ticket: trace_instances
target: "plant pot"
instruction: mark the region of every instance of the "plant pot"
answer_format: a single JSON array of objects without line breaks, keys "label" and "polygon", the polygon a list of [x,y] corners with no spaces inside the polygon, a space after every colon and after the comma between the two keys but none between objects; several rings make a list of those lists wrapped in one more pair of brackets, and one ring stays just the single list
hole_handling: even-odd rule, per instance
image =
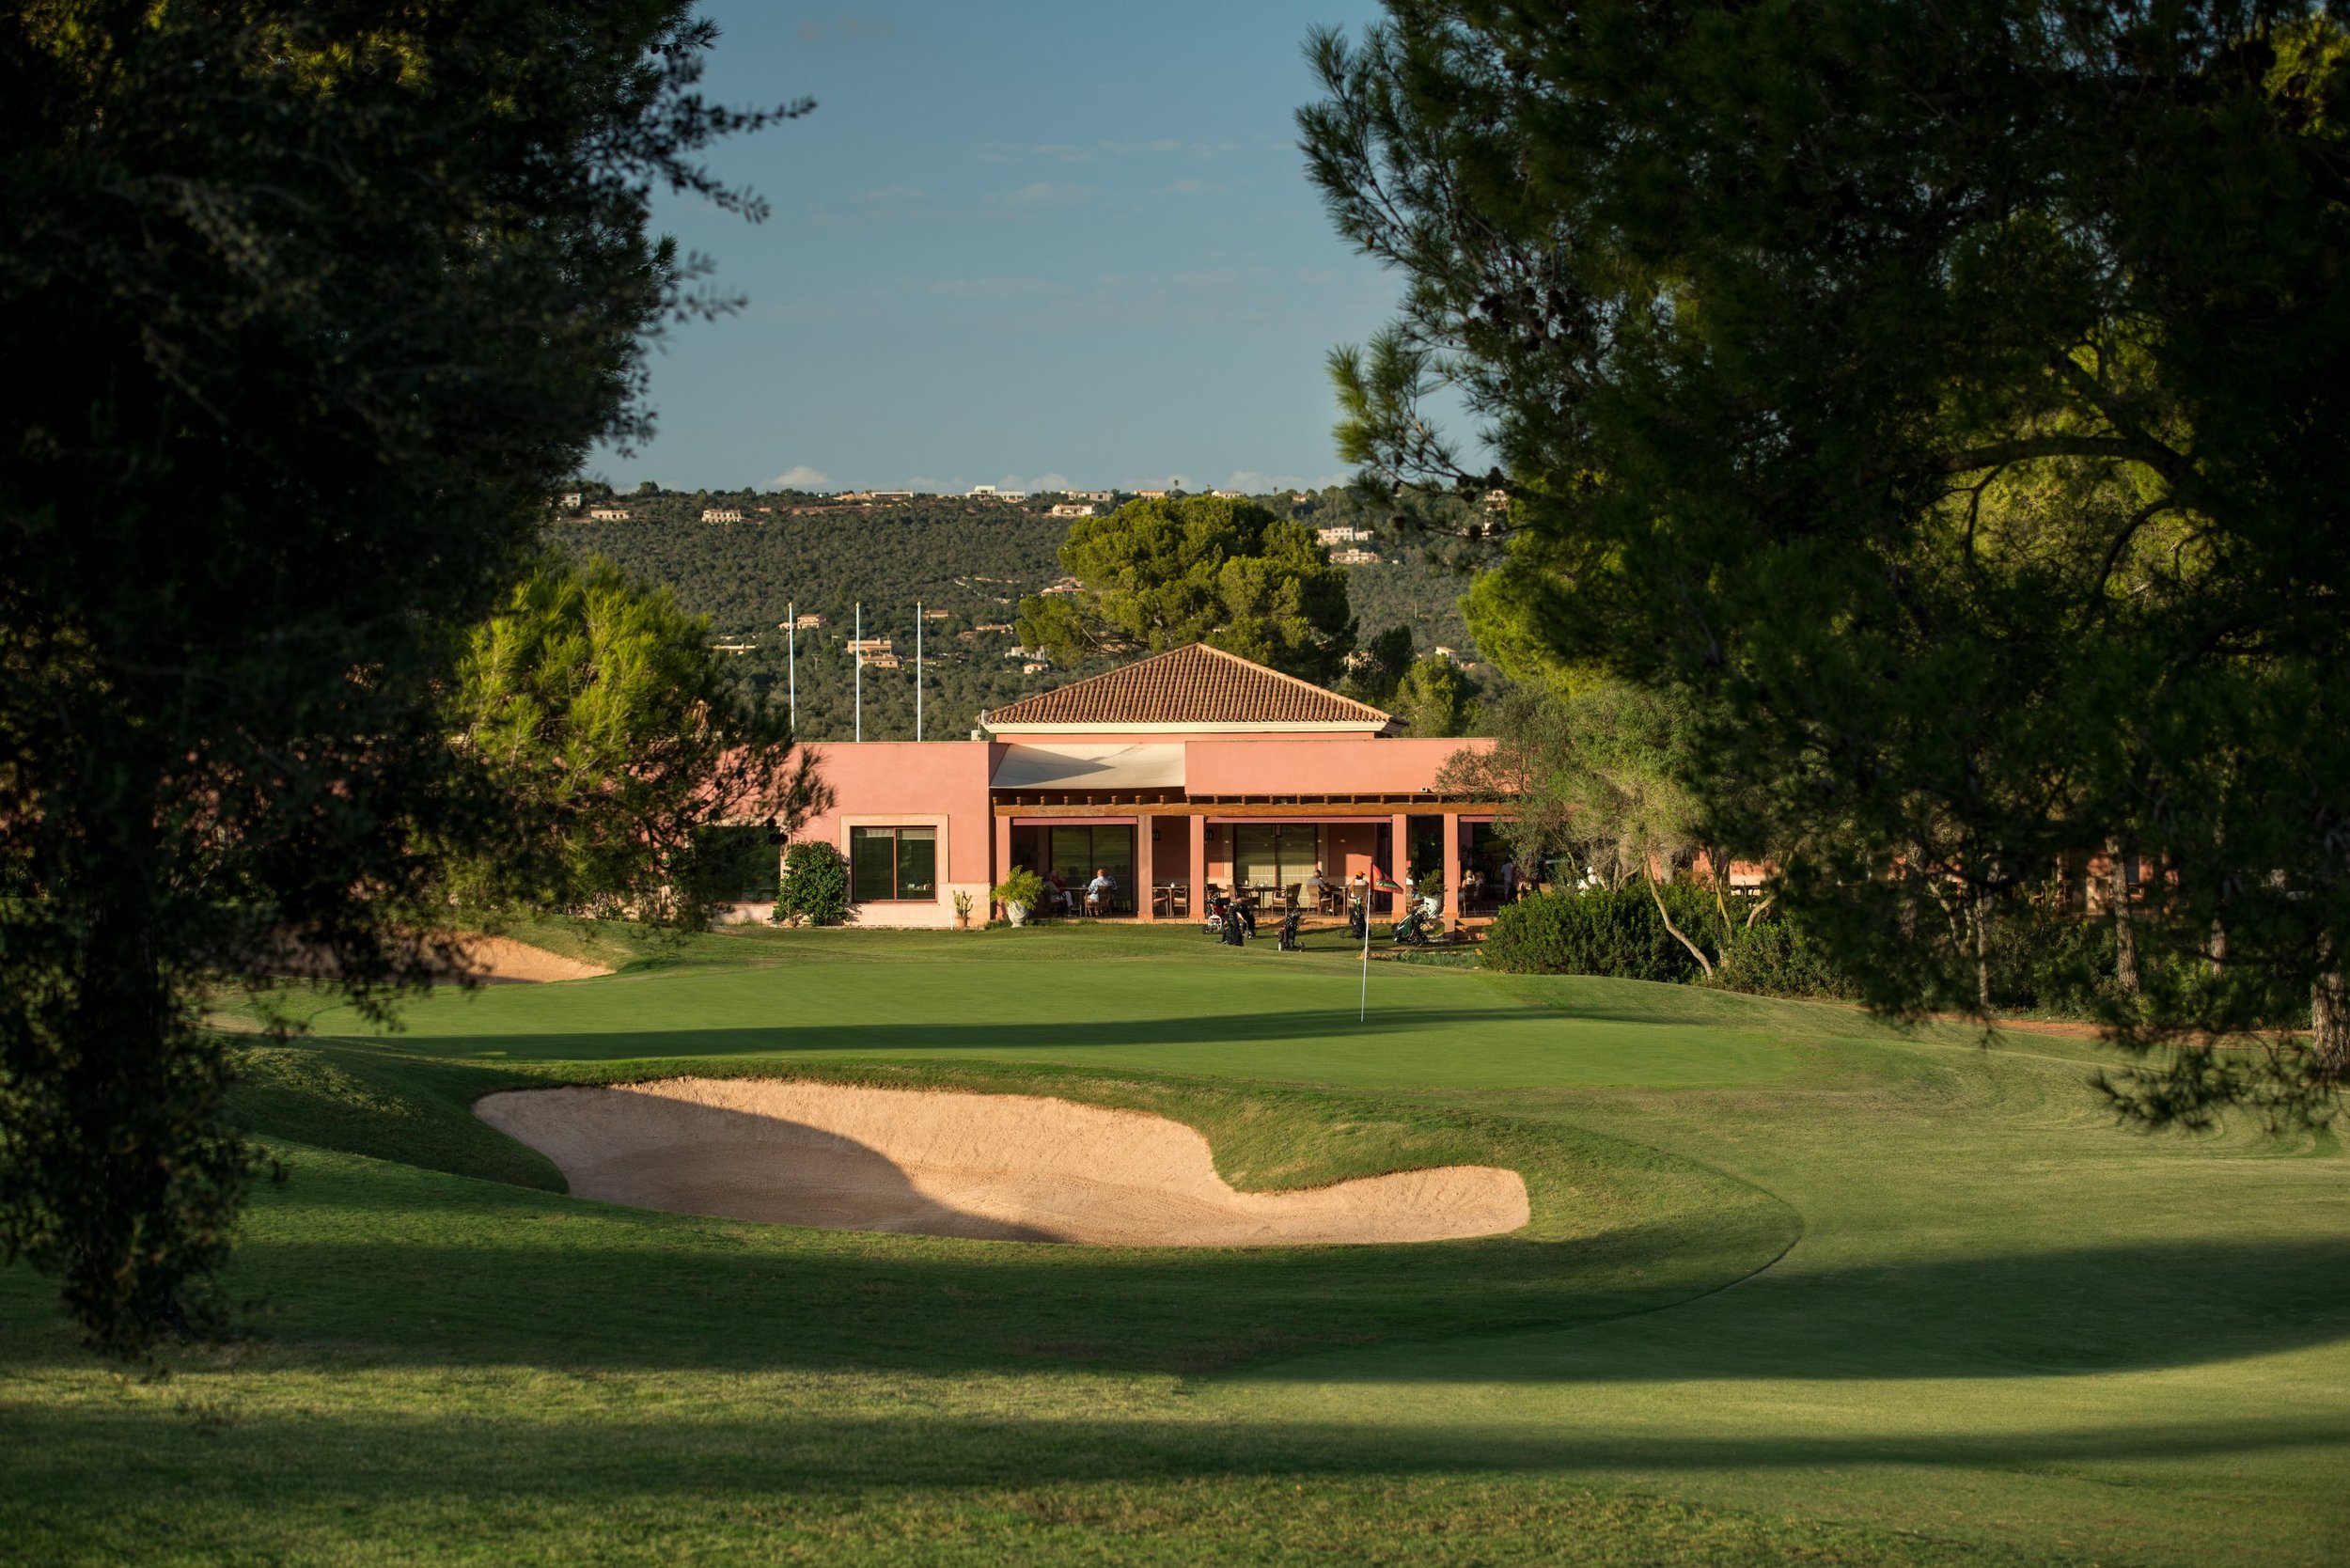
[{"label": "plant pot", "polygon": [[1030,912],[1027,904],[1020,902],[1007,902],[1006,907],[1007,916],[1013,927],[1021,927],[1026,925]]},{"label": "plant pot", "polygon": [[971,917],[966,914],[957,914],[956,918],[956,930],[970,930]]}]

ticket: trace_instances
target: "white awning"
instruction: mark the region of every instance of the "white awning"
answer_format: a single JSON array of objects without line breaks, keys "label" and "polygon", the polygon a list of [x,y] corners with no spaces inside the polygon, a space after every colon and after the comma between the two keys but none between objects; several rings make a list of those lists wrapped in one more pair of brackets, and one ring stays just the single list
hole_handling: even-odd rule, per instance
[{"label": "white awning", "polygon": [[1058,788],[1092,791],[1182,788],[1184,781],[1184,746],[1180,744],[1136,744],[1047,746],[1011,745],[995,768],[991,783],[993,788],[1028,790]]}]

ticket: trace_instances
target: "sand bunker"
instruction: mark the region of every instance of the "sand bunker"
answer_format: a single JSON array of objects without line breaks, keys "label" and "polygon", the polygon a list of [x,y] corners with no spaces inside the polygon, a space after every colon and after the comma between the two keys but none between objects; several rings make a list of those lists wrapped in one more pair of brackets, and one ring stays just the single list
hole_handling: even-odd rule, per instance
[{"label": "sand bunker", "polygon": [[559,955],[549,950],[508,937],[478,934],[463,937],[456,954],[462,968],[483,979],[517,982],[542,982],[599,977],[614,973],[609,967]]},{"label": "sand bunker", "polygon": [[1208,1141],[1193,1129],[1155,1116],[1038,1097],[896,1090],[772,1080],[685,1078],[628,1086],[507,1091],[484,1097],[475,1108],[482,1120],[548,1155],[579,1197],[667,1211],[823,1228],[1112,1246],[1223,1247],[1429,1241],[1510,1232],[1529,1220],[1527,1188],[1515,1171],[1472,1165],[1402,1172],[1284,1194],[1236,1193],[1214,1173]]}]

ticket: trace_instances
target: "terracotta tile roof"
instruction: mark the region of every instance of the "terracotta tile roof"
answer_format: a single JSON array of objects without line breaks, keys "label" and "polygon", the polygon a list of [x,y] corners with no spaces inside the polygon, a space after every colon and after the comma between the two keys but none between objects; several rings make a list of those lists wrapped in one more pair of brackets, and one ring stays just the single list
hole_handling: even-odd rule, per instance
[{"label": "terracotta tile roof", "polygon": [[1058,689],[1026,698],[986,714],[986,727],[1042,726],[1074,729],[1133,726],[1330,725],[1376,730],[1390,722],[1386,713],[1228,652],[1194,643]]}]

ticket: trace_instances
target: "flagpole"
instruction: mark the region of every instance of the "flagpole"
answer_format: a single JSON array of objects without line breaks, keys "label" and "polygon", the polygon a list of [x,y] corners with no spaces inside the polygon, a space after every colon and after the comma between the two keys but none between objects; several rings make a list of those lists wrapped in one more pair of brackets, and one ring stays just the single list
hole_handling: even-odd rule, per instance
[{"label": "flagpole", "polygon": [[861,703],[862,666],[864,651],[861,625],[861,601],[854,604],[854,619],[853,640],[854,658],[854,741],[859,744],[862,739]]},{"label": "flagpole", "polygon": [[1364,921],[1364,942],[1361,963],[1361,992],[1358,1003],[1358,1024],[1367,1023],[1368,961],[1371,946],[1371,919],[1369,910],[1369,889],[1366,887],[1362,907]]},{"label": "flagpole", "polygon": [[788,697],[791,726],[795,739],[797,735],[796,694],[796,602],[788,604]]},{"label": "flagpole", "polygon": [[923,657],[923,605],[917,600],[916,612],[916,741],[923,741],[922,667]]}]

